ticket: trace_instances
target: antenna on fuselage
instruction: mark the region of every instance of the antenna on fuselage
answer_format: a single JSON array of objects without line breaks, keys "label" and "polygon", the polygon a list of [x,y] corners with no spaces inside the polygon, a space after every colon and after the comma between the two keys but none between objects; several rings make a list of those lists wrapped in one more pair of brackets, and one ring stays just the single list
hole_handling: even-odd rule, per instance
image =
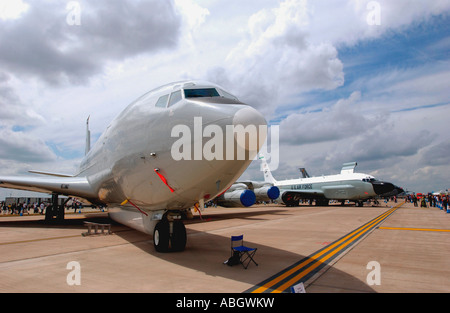
[{"label": "antenna on fuselage", "polygon": [[86,122],[86,136],[85,151],[85,155],[87,155],[90,150],[90,136],[89,123],[90,115],[89,115]]},{"label": "antenna on fuselage", "polygon": [[302,176],[302,178],[310,178],[310,176],[307,172],[305,168],[299,168],[300,172]]}]

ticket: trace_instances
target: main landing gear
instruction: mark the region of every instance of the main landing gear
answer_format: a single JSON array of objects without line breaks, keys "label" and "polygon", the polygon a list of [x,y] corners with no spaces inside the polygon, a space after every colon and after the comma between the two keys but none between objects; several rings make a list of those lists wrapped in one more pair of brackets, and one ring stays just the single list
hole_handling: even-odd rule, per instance
[{"label": "main landing gear", "polygon": [[60,204],[59,203],[59,194],[53,192],[52,197],[52,204],[46,208],[45,215],[45,221],[48,222],[59,222],[64,221],[65,210],[65,206],[68,201],[72,199],[71,197],[67,198],[64,203]]},{"label": "main landing gear", "polygon": [[153,240],[156,251],[161,252],[179,252],[184,250],[186,245],[187,240],[186,229],[183,223],[179,218],[180,217],[169,214],[156,224],[153,234]]}]

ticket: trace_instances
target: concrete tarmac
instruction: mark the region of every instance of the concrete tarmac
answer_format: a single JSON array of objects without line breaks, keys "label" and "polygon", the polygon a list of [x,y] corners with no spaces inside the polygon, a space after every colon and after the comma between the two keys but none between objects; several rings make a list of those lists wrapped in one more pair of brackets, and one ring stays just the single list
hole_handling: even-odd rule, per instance
[{"label": "concrete tarmac", "polygon": [[[0,293],[11,293],[145,292],[154,293],[239,293],[253,291],[269,279],[277,278],[279,273],[302,260],[311,260],[316,251],[326,251],[360,227],[382,215],[398,204],[382,202],[379,206],[330,205],[326,207],[304,206],[293,208],[277,205],[262,205],[249,208],[207,208],[200,216],[195,212],[194,219],[186,222],[188,240],[185,252],[158,254],[153,247],[152,237],[113,222],[111,235],[81,236],[87,230],[82,221],[109,222],[106,213],[67,214],[63,225],[46,225],[42,215],[0,217]],[[450,293],[450,215],[437,208],[420,208],[408,203],[400,206],[348,247],[326,261],[322,269],[303,282],[307,293],[353,292],[362,293],[426,293],[431,292]],[[244,234],[245,245],[258,248],[255,257],[258,266],[252,264],[246,269],[239,265],[231,267],[223,264],[230,256],[230,236]]]}]

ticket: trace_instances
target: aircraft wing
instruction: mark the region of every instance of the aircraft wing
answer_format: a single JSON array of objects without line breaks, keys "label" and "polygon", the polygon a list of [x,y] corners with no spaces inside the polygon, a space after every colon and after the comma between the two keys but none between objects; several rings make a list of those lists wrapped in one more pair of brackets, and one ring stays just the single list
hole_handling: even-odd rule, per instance
[{"label": "aircraft wing", "polygon": [[0,187],[38,192],[49,193],[56,193],[64,195],[78,197],[86,199],[90,201],[97,198],[96,194],[88,181],[85,177],[42,177],[20,176],[6,176],[4,177],[0,176]]},{"label": "aircraft wing", "polygon": [[260,188],[264,186],[273,186],[273,184],[271,183],[266,182],[252,181],[239,181],[235,183],[238,184],[245,184],[247,187],[248,188],[252,190],[255,189]]}]

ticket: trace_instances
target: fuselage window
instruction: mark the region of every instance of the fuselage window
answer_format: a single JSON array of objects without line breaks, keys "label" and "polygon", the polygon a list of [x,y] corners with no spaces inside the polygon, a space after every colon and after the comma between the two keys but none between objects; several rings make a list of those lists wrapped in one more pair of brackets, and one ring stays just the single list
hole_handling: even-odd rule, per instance
[{"label": "fuselage window", "polygon": [[167,104],[167,102],[169,95],[165,95],[160,97],[155,105],[155,107],[160,107],[165,108]]},{"label": "fuselage window", "polygon": [[220,96],[216,89],[214,88],[203,88],[199,89],[186,89],[184,90],[185,98],[189,98],[208,97],[218,97]]},{"label": "fuselage window", "polygon": [[182,100],[182,98],[181,91],[176,91],[172,93],[170,99],[168,107],[169,105],[169,107],[175,104],[181,100]]}]

